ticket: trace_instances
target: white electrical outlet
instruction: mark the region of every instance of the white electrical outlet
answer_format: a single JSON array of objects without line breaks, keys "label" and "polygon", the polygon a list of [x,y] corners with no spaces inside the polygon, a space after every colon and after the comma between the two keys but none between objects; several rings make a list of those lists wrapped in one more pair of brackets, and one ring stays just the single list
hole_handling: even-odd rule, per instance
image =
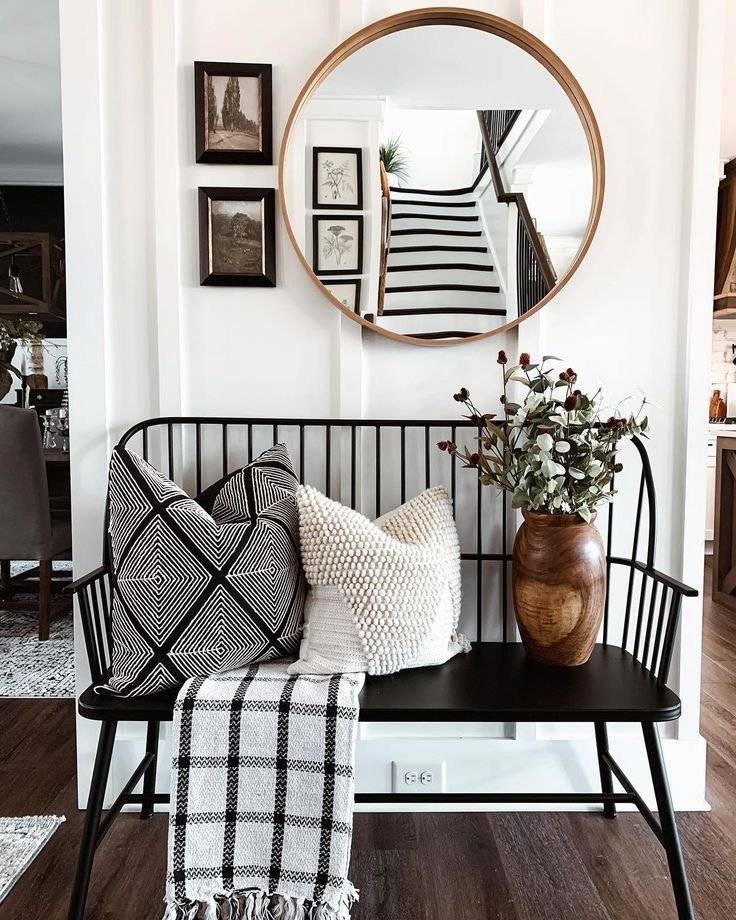
[{"label": "white electrical outlet", "polygon": [[446,792],[446,762],[394,762],[392,764],[392,792],[429,793]]}]

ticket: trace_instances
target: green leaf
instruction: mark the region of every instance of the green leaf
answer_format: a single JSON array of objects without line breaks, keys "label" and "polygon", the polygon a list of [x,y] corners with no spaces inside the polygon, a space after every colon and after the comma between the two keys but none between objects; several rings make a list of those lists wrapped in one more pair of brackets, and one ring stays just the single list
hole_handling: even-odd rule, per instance
[{"label": "green leaf", "polygon": [[512,500],[511,502],[512,508],[521,508],[526,507],[529,503],[529,496],[522,492],[517,492],[515,491],[512,496]]}]

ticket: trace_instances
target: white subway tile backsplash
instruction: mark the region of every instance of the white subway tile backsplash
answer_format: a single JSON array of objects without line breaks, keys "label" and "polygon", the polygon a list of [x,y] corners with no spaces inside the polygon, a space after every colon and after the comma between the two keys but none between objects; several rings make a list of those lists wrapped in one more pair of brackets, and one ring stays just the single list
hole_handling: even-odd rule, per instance
[{"label": "white subway tile backsplash", "polygon": [[711,367],[711,389],[721,389],[723,398],[726,398],[727,388],[736,385],[736,366],[733,362],[736,355],[736,327],[736,320],[714,320],[712,338]]}]

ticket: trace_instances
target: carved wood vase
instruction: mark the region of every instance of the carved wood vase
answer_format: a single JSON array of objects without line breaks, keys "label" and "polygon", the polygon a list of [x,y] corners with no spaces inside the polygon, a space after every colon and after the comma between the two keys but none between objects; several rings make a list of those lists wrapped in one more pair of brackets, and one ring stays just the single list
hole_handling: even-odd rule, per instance
[{"label": "carved wood vase", "polygon": [[602,620],[606,587],[606,558],[601,536],[592,523],[586,523],[576,514],[547,514],[523,510],[524,521],[516,536],[513,551],[512,584],[516,617],[527,654],[534,660],[545,664],[561,666],[577,666],[585,663],[591,655]]}]

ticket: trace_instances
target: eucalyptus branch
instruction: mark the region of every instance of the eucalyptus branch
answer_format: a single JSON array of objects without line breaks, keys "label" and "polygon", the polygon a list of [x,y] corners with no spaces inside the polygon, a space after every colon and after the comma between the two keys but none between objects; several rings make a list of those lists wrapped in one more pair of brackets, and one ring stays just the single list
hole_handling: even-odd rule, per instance
[{"label": "eucalyptus branch", "polygon": [[[512,506],[547,513],[576,513],[589,521],[596,506],[611,499],[613,474],[622,468],[617,459],[619,441],[635,435],[647,436],[648,420],[644,413],[647,400],[643,400],[638,410],[625,417],[615,414],[604,421],[602,417],[603,397],[599,387],[590,397],[577,388],[577,374],[570,366],[555,377],[552,363],[559,360],[547,355],[538,363],[533,363],[527,353],[520,354],[518,365],[509,366],[505,352],[500,351],[496,361],[501,366],[503,419],[496,423],[494,414],[482,414],[464,387],[453,398],[464,405],[470,414],[465,417],[478,426],[477,449],[459,448],[451,442],[439,442],[438,447],[455,455],[463,468],[475,469],[483,485],[493,485],[512,494]],[[508,383],[512,379],[527,388],[527,395],[519,405],[508,401]]]}]

